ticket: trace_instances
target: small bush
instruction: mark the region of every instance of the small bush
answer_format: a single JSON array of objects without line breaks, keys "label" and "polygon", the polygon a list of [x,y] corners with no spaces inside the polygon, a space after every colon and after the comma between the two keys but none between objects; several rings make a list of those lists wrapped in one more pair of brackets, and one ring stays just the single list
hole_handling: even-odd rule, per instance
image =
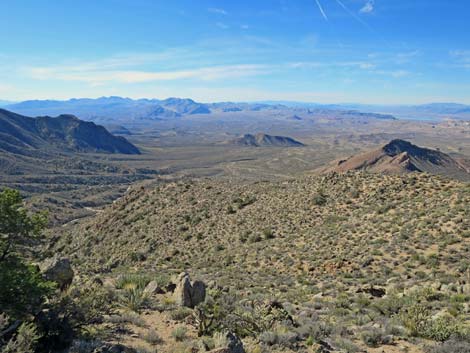
[{"label": "small bush", "polygon": [[180,307],[176,309],[172,311],[171,310],[170,316],[172,320],[177,321],[182,321],[192,314],[193,311],[191,309],[182,307]]},{"label": "small bush", "polygon": [[470,342],[456,339],[453,339],[433,347],[427,349],[427,353],[470,353]]},{"label": "small bush", "polygon": [[414,337],[418,336],[422,336],[427,328],[428,322],[430,319],[430,312],[424,305],[420,304],[415,304],[407,308],[402,309],[399,314],[400,319],[405,327],[408,329],[410,335]]},{"label": "small bush", "polygon": [[115,286],[118,289],[127,289],[136,288],[143,289],[147,286],[150,281],[150,280],[149,276],[138,274],[124,274],[122,275],[121,275],[116,279]]},{"label": "small bush", "polygon": [[163,342],[163,341],[156,331],[154,329],[150,329],[145,332],[145,333],[141,335],[141,338],[151,345],[157,345]]},{"label": "small bush", "polygon": [[314,205],[319,206],[324,206],[327,202],[327,197],[324,192],[320,190],[314,195],[313,200],[312,199]]},{"label": "small bush", "polygon": [[367,330],[362,332],[361,337],[364,343],[369,347],[378,347],[385,344],[391,343],[389,337],[385,335],[384,331],[376,328],[371,328],[373,329]]},{"label": "small bush", "polygon": [[227,338],[227,334],[224,332],[215,332],[213,336],[213,342],[214,348],[223,348],[227,347],[229,342]]},{"label": "small bush", "polygon": [[174,341],[180,342],[184,341],[187,337],[187,329],[183,326],[179,326],[173,330],[171,336],[176,340]]},{"label": "small bush", "polygon": [[148,305],[149,299],[147,295],[142,288],[136,287],[131,287],[124,290],[120,295],[119,300],[121,305],[133,311],[138,313],[142,309]]}]

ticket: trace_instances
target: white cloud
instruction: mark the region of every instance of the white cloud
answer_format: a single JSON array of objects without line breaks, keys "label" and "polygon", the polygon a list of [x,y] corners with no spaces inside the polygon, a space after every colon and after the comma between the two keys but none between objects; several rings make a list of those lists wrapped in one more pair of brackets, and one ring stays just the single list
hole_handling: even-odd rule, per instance
[{"label": "white cloud", "polygon": [[219,8],[209,8],[208,11],[212,13],[223,15],[228,15],[228,12],[226,10]]},{"label": "white cloud", "polygon": [[271,68],[265,65],[245,64],[240,65],[218,66],[200,68],[187,70],[169,71],[150,71],[128,70],[88,70],[81,67],[34,67],[26,69],[26,73],[32,78],[38,80],[55,80],[85,82],[95,86],[108,82],[128,83],[139,83],[157,81],[172,81],[190,79],[194,79],[206,81],[259,75],[269,73]]},{"label": "white cloud", "polygon": [[374,10],[375,4],[375,0],[368,0],[365,4],[360,10],[360,13],[369,14],[367,13],[372,13]]}]

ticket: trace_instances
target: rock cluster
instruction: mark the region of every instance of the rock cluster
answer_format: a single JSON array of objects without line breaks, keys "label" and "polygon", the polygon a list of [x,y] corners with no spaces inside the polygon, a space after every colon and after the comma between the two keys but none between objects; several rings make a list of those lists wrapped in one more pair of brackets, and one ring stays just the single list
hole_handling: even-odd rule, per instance
[{"label": "rock cluster", "polygon": [[194,307],[203,302],[204,302],[206,294],[206,285],[201,281],[196,281],[192,282],[188,273],[184,272],[178,276],[175,292],[174,290],[174,297],[177,304],[184,307],[194,308]]}]

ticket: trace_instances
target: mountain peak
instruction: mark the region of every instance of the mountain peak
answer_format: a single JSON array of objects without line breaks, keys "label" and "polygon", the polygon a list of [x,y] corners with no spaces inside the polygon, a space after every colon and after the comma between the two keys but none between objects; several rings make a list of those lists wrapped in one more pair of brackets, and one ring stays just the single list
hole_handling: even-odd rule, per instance
[{"label": "mountain peak", "polygon": [[470,180],[470,173],[468,173],[467,168],[449,155],[437,150],[420,147],[404,140],[399,139],[395,139],[380,148],[352,156],[339,162],[334,166],[325,170],[342,173],[352,170],[362,170],[375,173],[394,174],[403,174],[413,172],[425,172],[433,174],[455,177],[464,180]]}]

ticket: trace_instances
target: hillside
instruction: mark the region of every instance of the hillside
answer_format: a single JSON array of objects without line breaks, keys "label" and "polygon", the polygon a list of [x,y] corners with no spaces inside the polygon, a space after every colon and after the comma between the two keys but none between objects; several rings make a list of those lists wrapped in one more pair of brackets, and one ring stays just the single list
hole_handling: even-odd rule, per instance
[{"label": "hillside", "polygon": [[292,138],[284,136],[275,136],[259,133],[255,135],[250,134],[246,134],[240,137],[227,142],[229,144],[241,146],[262,147],[301,147],[305,145],[301,143]]},{"label": "hillside", "polygon": [[0,109],[0,149],[6,152],[17,154],[25,154],[32,150],[49,150],[56,149],[61,151],[65,150],[79,152],[98,152],[132,154],[139,154],[140,150],[122,137],[117,137],[108,132],[104,127],[96,125],[91,122],[84,122],[73,116],[69,115],[61,115],[55,118],[47,117],[42,117],[32,118],[13,113],[6,110]]},{"label": "hillside", "polygon": [[[184,270],[241,301],[235,304],[227,298],[220,305],[237,305],[258,301],[275,300],[286,308],[295,322],[294,326],[285,323],[269,332],[277,338],[262,334],[259,339],[266,351],[275,352],[307,351],[306,337],[313,337],[313,344],[332,348],[320,351],[395,352],[394,346],[408,347],[412,352],[420,352],[430,341],[413,339],[404,318],[417,301],[425,305],[431,316],[445,318],[449,328],[470,318],[460,299],[470,296],[470,280],[467,275],[470,252],[469,214],[470,185],[423,174],[414,174],[399,176],[355,173],[308,177],[282,182],[235,183],[231,181],[207,180],[162,184],[148,189],[136,188],[102,212],[98,217],[68,230],[60,237],[56,235],[49,251],[60,252],[68,256],[81,271],[112,277],[135,268],[152,276],[171,276]],[[166,348],[172,338],[166,338],[164,352],[174,352]],[[169,302],[168,296],[158,300]]]},{"label": "hillside", "polygon": [[338,162],[332,168],[327,168],[327,172],[333,171],[342,173],[353,170],[362,170],[376,173],[399,174],[414,172],[422,172],[459,178],[465,180],[470,180],[470,169],[463,163],[440,151],[419,147],[403,140],[394,140],[389,143],[375,150],[363,153]]}]

